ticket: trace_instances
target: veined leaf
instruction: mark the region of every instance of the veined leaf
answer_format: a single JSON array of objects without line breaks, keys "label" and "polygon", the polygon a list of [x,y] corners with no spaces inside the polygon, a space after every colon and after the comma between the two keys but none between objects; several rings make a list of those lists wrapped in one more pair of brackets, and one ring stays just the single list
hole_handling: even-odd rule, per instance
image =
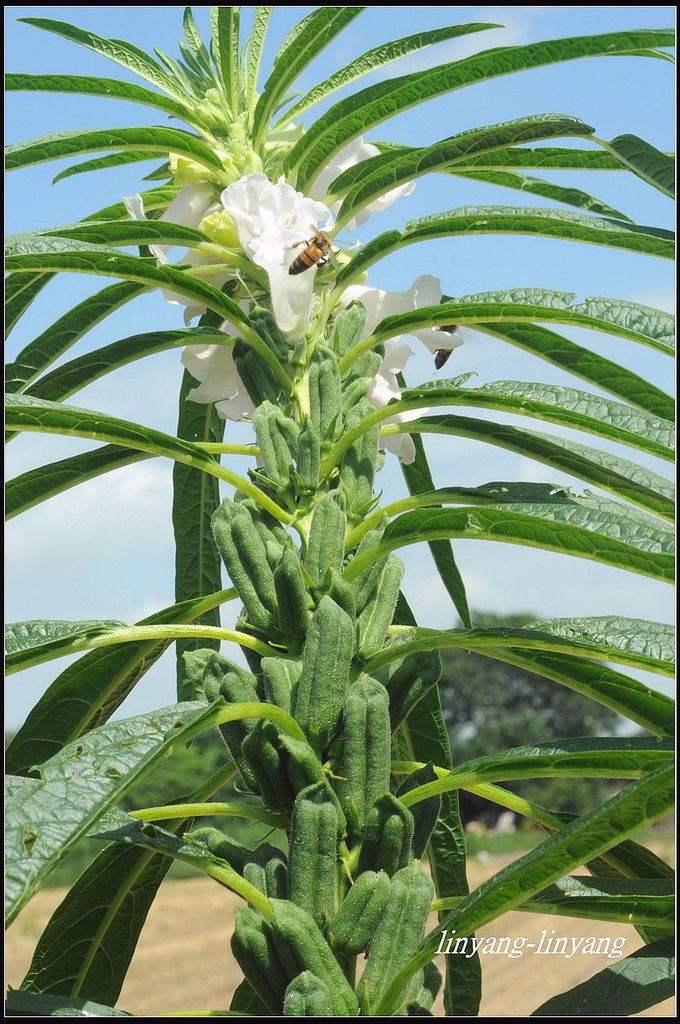
[{"label": "veined leaf", "polygon": [[490,540],[524,545],[589,559],[656,578],[671,581],[674,573],[674,555],[662,549],[668,544],[668,533],[656,535],[652,524],[614,511],[612,502],[601,508],[596,502],[570,505],[564,503],[508,506],[499,508],[479,507],[448,509],[422,509],[406,512],[389,523],[380,541],[355,558],[346,574],[351,580],[374,560],[399,547],[435,539],[461,538],[471,540]]},{"label": "veined leaf", "polygon": [[587,483],[606,490],[647,510],[670,520],[674,519],[674,488],[668,480],[630,461],[581,444],[551,435],[468,417],[448,414],[426,417],[406,423],[391,424],[382,428],[382,433],[439,433],[467,437],[507,449],[565,472]]},{"label": "veined leaf", "polygon": [[434,795],[467,786],[534,778],[571,777],[599,777],[637,779],[673,760],[673,740],[661,741],[649,738],[612,738],[602,739],[589,737],[585,739],[561,740],[513,748],[458,764],[451,772],[403,794],[400,798],[406,806],[411,806]]},{"label": "veined leaf", "polygon": [[[6,769],[12,775],[24,775],[37,765],[53,756],[65,745],[106,722],[122,703],[137,683],[165,651],[171,641],[150,640],[127,643],[89,652],[64,670],[47,689],[13,738],[6,752]],[[234,590],[222,590],[202,598],[175,604],[141,620],[137,625],[195,622],[206,612],[236,597]]]},{"label": "veined leaf", "polygon": [[501,652],[518,648],[524,651],[552,652],[603,661],[611,661],[668,675],[672,674],[674,657],[672,627],[667,624],[621,617],[585,617],[576,619],[556,619],[531,623],[521,627],[475,628],[471,630],[458,629],[441,631],[420,628],[415,631],[415,637],[395,647],[390,645],[366,660],[366,671],[370,672],[381,665],[416,651],[460,648],[485,654],[489,647]]},{"label": "veined leaf", "polygon": [[137,152],[146,151],[151,154],[173,152],[187,157],[213,172],[222,170],[221,162],[214,152],[197,137],[179,129],[154,126],[113,129],[102,129],[86,131],[75,129],[42,136],[8,146],[6,150],[6,170],[12,170],[35,165],[46,161],[85,154],[99,150],[132,150]]},{"label": "veined leaf", "polygon": [[471,23],[464,25],[456,25],[414,34],[381,45],[366,52],[313,88],[288,111],[280,121],[280,126],[296,119],[307,110],[323,99],[374,70],[419,50],[445,40],[484,31],[502,26],[489,23]]},{"label": "veined leaf", "polygon": [[[160,244],[171,246],[182,245],[197,249],[204,243],[211,244],[211,240],[199,230],[166,221],[154,220],[131,220],[124,221],[106,220],[99,222],[91,221],[41,230],[38,234],[47,237],[67,238],[99,245],[118,246]],[[11,235],[7,245],[13,244]]]},{"label": "veined leaf", "polygon": [[545,652],[515,648],[485,648],[484,655],[514,665],[555,681],[621,714],[656,735],[663,736],[673,736],[675,731],[675,703],[670,697],[600,663],[594,663],[570,654]]},{"label": "veined leaf", "polygon": [[223,85],[229,108],[235,118],[239,112],[240,106],[239,43],[239,24],[240,18],[238,6],[219,5],[210,8],[211,30],[211,49],[214,62]]},{"label": "veined leaf", "polygon": [[[639,448],[672,462],[674,457],[674,424],[669,421],[605,398],[567,387],[540,383],[509,381],[496,381],[477,387],[458,387],[456,381],[437,380],[403,391],[394,408],[396,412],[448,404],[494,409],[535,417],[542,420],[581,430]],[[389,404],[384,411],[393,407]]]},{"label": "veined leaf", "polygon": [[660,151],[645,141],[633,135],[622,135],[608,142],[601,143],[622,165],[671,198],[675,198],[675,161],[672,156]]},{"label": "veined leaf", "polygon": [[292,29],[279,49],[278,58],[264,86],[254,112],[254,133],[256,141],[263,138],[279,102],[288,91],[292,83],[322,50],[358,15],[362,13],[363,7],[328,7],[318,8],[308,15]]},{"label": "veined leaf", "polygon": [[605,358],[542,326],[531,323],[476,323],[474,329],[507,342],[528,351],[611,394],[654,415],[670,420],[675,415],[675,403],[671,397],[648,381],[613,361]]},{"label": "veined leaf", "polygon": [[464,86],[514,72],[579,58],[630,54],[660,56],[651,47],[673,45],[673,32],[664,30],[641,30],[545,41],[522,46],[498,47],[464,59],[375,84],[337,103],[315,122],[292,150],[287,163],[287,171],[297,171],[297,187],[305,191],[332,156],[351,140],[382,121],[427,99],[453,91]]},{"label": "veined leaf", "polygon": [[7,656],[8,666],[21,661],[24,656],[63,646],[73,639],[81,639],[100,636],[126,624],[116,620],[95,620],[73,621],[45,620],[33,620],[7,624],[5,628],[5,648]]},{"label": "veined leaf", "polygon": [[114,445],[104,445],[99,448],[28,471],[8,481],[6,485],[6,516],[8,520],[42,502],[72,487],[103,474],[152,457],[150,453],[136,451]]},{"label": "veined leaf", "polygon": [[629,222],[631,218],[602,200],[574,187],[559,185],[549,181],[523,174],[511,169],[505,170],[459,170],[457,164],[446,172],[457,177],[488,183],[515,190],[531,195],[537,195],[599,215]]},{"label": "veined leaf", "polygon": [[137,152],[133,150],[112,153],[101,157],[97,157],[66,168],[55,176],[52,180],[53,185],[59,181],[83,173],[100,170],[104,170],[124,165],[151,160],[155,158],[146,151]]},{"label": "veined leaf", "polygon": [[40,292],[52,278],[53,274],[36,273],[30,276],[23,274],[11,274],[6,278],[5,297],[5,336],[9,335],[15,325]]},{"label": "veined leaf", "polygon": [[675,950],[673,938],[663,938],[652,943],[607,967],[586,981],[559,995],[553,997],[533,1011],[532,1016],[611,1016],[636,1014],[674,995],[675,989]]},{"label": "veined leaf", "polygon": [[95,412],[24,396],[7,396],[7,427],[14,429],[51,432],[99,440],[170,458],[224,480],[255,500],[280,521],[288,522],[290,518],[275,502],[249,481],[216,462],[212,456],[198,446],[144,426]]},{"label": "veined leaf", "polygon": [[256,6],[250,35],[247,42],[247,58],[246,93],[250,111],[254,108],[257,98],[257,84],[263,48],[270,19],[274,8],[262,6]]},{"label": "veined leaf", "polygon": [[[153,210],[165,210],[170,203],[180,191],[180,187],[170,184],[166,184],[140,193],[144,208],[147,213]],[[121,201],[113,204],[84,219],[85,221],[92,220],[127,220],[130,215],[126,205]],[[150,174],[143,180],[151,180]]]},{"label": "veined leaf", "polygon": [[[106,811],[113,807],[140,777],[175,744],[187,741],[214,724],[217,714],[216,706],[195,703],[178,705],[134,718],[107,724],[70,744],[41,766],[41,777],[29,787],[20,787],[7,801],[7,868],[6,905],[9,923],[73,847],[93,826]],[[54,814],[55,802],[60,813]]]},{"label": "veined leaf", "polygon": [[20,18],[19,21],[61,36],[86,47],[114,61],[160,88],[170,95],[181,100],[184,99],[175,82],[152,57],[134,45],[125,41],[104,38],[96,34],[57,20],[40,18]]},{"label": "veined leaf", "polygon": [[359,210],[399,185],[427,174],[464,163],[468,157],[517,143],[553,138],[592,135],[594,129],[579,119],[562,114],[541,114],[468,130],[426,147],[402,155],[382,154],[360,163],[340,175],[329,187],[333,195],[346,195],[336,219],[336,225],[339,229]]},{"label": "veined leaf", "polygon": [[50,92],[102,96],[128,100],[156,108],[170,115],[194,124],[195,109],[187,104],[137,85],[116,79],[75,75],[9,73],[6,79],[6,88],[10,91],[27,91]]},{"label": "veined leaf", "polygon": [[625,169],[615,157],[601,149],[591,149],[548,147],[510,147],[485,154],[479,155],[469,160],[461,170],[469,170],[483,169],[487,170],[524,169],[557,170],[611,170],[620,171]]},{"label": "veined leaf", "polygon": [[27,394],[53,401],[61,401],[101,377],[129,363],[155,353],[175,348],[196,345],[230,345],[234,340],[216,329],[196,327],[153,332],[135,335],[112,343],[61,365],[35,382],[26,390]]},{"label": "veined leaf", "polygon": [[211,69],[210,57],[201,37],[190,7],[186,7],[183,14],[183,27],[187,43],[199,64],[205,71]]},{"label": "veined leaf", "polygon": [[52,996],[9,988],[5,1009],[10,1016],[29,1016],[33,1018],[38,1018],[50,1016],[89,1017],[98,1017],[133,1016],[130,1013],[89,1000]]},{"label": "veined leaf", "polygon": [[671,809],[673,801],[673,767],[663,766],[627,786],[612,798],[592,811],[576,820],[482,884],[453,911],[446,916],[436,932],[428,936],[418,952],[394,980],[377,1009],[378,1013],[389,1013],[394,1007],[405,982],[422,966],[432,958],[440,942],[442,929],[455,928],[457,936],[469,935],[489,921],[512,909],[573,868],[604,852],[621,840],[661,817]]}]

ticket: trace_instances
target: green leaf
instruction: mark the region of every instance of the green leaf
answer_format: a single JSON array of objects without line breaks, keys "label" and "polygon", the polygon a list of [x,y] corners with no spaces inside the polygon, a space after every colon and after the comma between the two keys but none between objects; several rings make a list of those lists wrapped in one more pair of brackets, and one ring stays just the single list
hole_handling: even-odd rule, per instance
[{"label": "green leaf", "polygon": [[675,412],[675,403],[671,397],[648,381],[613,361],[605,358],[542,326],[530,323],[505,324],[499,323],[477,323],[474,330],[493,336],[532,353],[582,379],[594,384],[599,388],[664,419],[673,419]]},{"label": "green leaf", "polygon": [[398,113],[426,100],[477,82],[486,81],[499,76],[563,61],[586,57],[630,54],[656,56],[648,47],[673,46],[673,32],[664,30],[641,30],[545,41],[522,46],[499,47],[453,62],[378,83],[337,103],[312,125],[291,152],[286,166],[289,171],[297,171],[297,186],[305,191],[332,156],[351,140],[375,125]]},{"label": "green leaf", "polygon": [[389,523],[380,541],[355,558],[346,576],[351,579],[374,560],[395,549],[424,541],[459,538],[520,544],[584,558],[671,582],[674,572],[674,556],[663,549],[673,544],[670,532],[654,536],[653,523],[615,511],[614,503],[608,502],[603,506],[595,502],[515,505],[511,508],[467,507],[452,509],[430,508],[406,512]]},{"label": "green leaf", "polygon": [[[185,742],[215,722],[215,706],[195,703],[176,706],[126,720],[109,723],[70,744],[41,766],[41,778],[28,788],[22,787],[7,801],[7,869],[6,902],[9,923],[73,847],[93,826],[106,811],[113,807],[141,776],[176,744]],[[56,805],[60,813],[53,813]]]},{"label": "green leaf", "polygon": [[187,157],[214,172],[223,170],[218,156],[196,136],[176,128],[153,126],[83,131],[79,129],[68,130],[27,140],[8,146],[6,150],[6,170],[12,170],[34,165],[50,160],[79,155],[100,150],[133,150],[137,152],[145,151],[151,154],[173,152]]},{"label": "green leaf", "polygon": [[[213,538],[211,520],[220,502],[218,479],[194,468],[175,463],[173,470],[173,501],[172,512],[175,543],[175,598],[178,602],[193,598],[199,598],[221,588],[222,562]],[[186,395],[196,385],[189,372],[185,371],[180,391],[177,436],[192,442],[222,443],[226,422],[218,416],[213,404],[202,405],[188,401]],[[219,640],[207,643],[199,638],[177,641],[176,650],[177,692],[178,700],[195,699],[194,686],[186,674],[183,658],[185,652],[207,646],[219,649]],[[208,611],[198,620],[203,624],[220,626],[219,606],[212,610]]]},{"label": "green leaf", "polygon": [[666,814],[673,805],[673,766],[663,766],[629,785],[596,809],[577,819],[483,883],[454,910],[445,917],[441,927],[427,937],[417,954],[395,979],[378,1009],[378,1013],[389,1013],[394,1007],[406,980],[432,958],[441,940],[441,930],[455,928],[457,936],[471,935],[478,928],[514,908],[566,873]]},{"label": "green leaf", "polygon": [[20,18],[19,21],[61,36],[86,47],[103,56],[119,64],[180,100],[184,99],[175,82],[152,57],[132,44],[121,40],[103,38],[96,34],[69,24],[51,19],[37,18]]},{"label": "green leaf", "polygon": [[135,335],[115,342],[63,364],[43,376],[26,390],[27,394],[53,401],[61,401],[94,381],[123,366],[152,354],[175,348],[196,345],[229,345],[233,343],[224,333],[214,329],[197,327],[193,328],[181,328]]},{"label": "green leaf", "polygon": [[[160,220],[131,220],[125,221],[106,220],[99,222],[90,221],[41,230],[38,234],[47,237],[67,238],[99,245],[149,245],[155,243],[169,245],[184,245],[196,249],[203,243],[210,243],[210,239],[199,230]],[[13,237],[8,238],[8,247],[10,251],[13,244]]]},{"label": "green leaf", "polygon": [[[432,879],[438,897],[467,895],[469,891],[466,870],[466,853],[465,836],[459,810],[459,798],[456,790],[442,794],[441,810],[430,840],[427,851]],[[441,706],[438,687],[434,685],[416,705],[398,733],[403,738],[410,756],[426,763],[432,761],[446,767],[451,767],[451,754],[449,737]],[[448,1015],[460,1014],[474,1015],[478,1013],[481,996],[481,972],[479,955],[468,958],[449,956],[445,961],[444,1005]],[[401,625],[416,626],[416,620],[404,597],[400,593],[395,620]]]},{"label": "green leaf", "polygon": [[460,170],[456,166],[446,172],[456,177],[492,184],[520,191],[526,194],[540,196],[600,215],[626,221],[631,220],[625,214],[602,200],[574,187],[560,185],[511,170],[480,170],[476,171]]},{"label": "green leaf", "polygon": [[194,19],[192,11],[190,7],[186,7],[183,14],[183,28],[188,45],[200,66],[206,71],[211,68],[210,58],[207,50],[203,42],[198,28]]},{"label": "green leaf", "polygon": [[586,981],[563,993],[550,999],[533,1011],[532,1016],[586,1017],[599,1016],[628,1016],[641,1012],[675,994],[675,954],[673,938],[664,938],[650,944],[607,967]]},{"label": "green leaf", "polygon": [[9,519],[64,491],[103,474],[151,457],[149,453],[136,451],[114,445],[104,445],[99,448],[28,471],[8,481],[6,485],[5,500],[6,518]]},{"label": "green leaf", "polygon": [[5,335],[7,336],[36,297],[54,275],[38,273],[30,276],[23,274],[11,274],[6,278],[5,301]]},{"label": "green leaf", "polygon": [[76,621],[54,620],[31,620],[15,623],[10,623],[5,626],[5,648],[9,667],[46,652],[54,647],[58,648],[75,639],[92,638],[106,633],[125,624],[117,620],[90,620]]},{"label": "green leaf", "polygon": [[[635,447],[670,461],[674,460],[674,423],[600,396],[563,386],[521,381],[494,381],[478,387],[458,386],[458,379],[431,381],[404,391],[394,407],[396,412],[449,404],[492,409],[530,416],[549,422],[581,430]],[[389,404],[385,411],[393,407]]]},{"label": "green leaf", "polygon": [[362,13],[363,7],[328,7],[318,8],[308,15],[292,29],[279,49],[277,59],[258,100],[254,114],[254,135],[256,143],[265,137],[271,119],[279,103],[289,90],[291,84],[314,59],[356,16]]},{"label": "green leaf", "polygon": [[[130,849],[114,844],[105,848],[72,887],[53,915],[38,942],[29,970],[22,987],[68,996],[90,996],[116,1003],[148,911],[171,864],[169,859],[144,849]],[[188,800],[192,803],[203,802],[236,772],[234,766],[227,764],[206,781]],[[169,831],[181,834],[187,825],[186,819],[179,818],[167,824]]]},{"label": "green leaf", "polygon": [[101,157],[94,158],[66,168],[55,176],[52,180],[53,185],[59,181],[83,173],[111,168],[154,159],[148,152],[137,152],[133,150],[114,153]]},{"label": "green leaf", "polygon": [[[137,683],[169,646],[170,640],[152,640],[126,643],[89,652],[65,669],[47,689],[13,738],[6,752],[6,770],[14,775],[24,775],[37,765],[55,755],[62,747],[107,721],[127,697]],[[209,596],[173,605],[141,620],[138,625],[196,622],[207,611],[235,597],[234,590],[221,590]]]},{"label": "green leaf", "polygon": [[251,111],[257,99],[257,84],[263,48],[270,19],[274,9],[273,7],[256,6],[250,35],[247,42],[247,58],[246,93]]},{"label": "green leaf", "polygon": [[535,778],[570,777],[640,778],[672,760],[674,747],[671,739],[661,741],[651,738],[589,738],[583,739],[559,740],[506,750],[458,764],[450,773],[403,794],[400,798],[408,807],[441,793],[477,785]]},{"label": "green leaf", "polygon": [[538,896],[532,903],[537,910],[566,916],[619,921],[619,922],[664,927],[673,926],[674,888],[670,881],[657,879],[630,879],[568,875],[559,879]]},{"label": "green leaf", "polygon": [[125,1011],[84,999],[66,998],[35,993],[10,988],[7,995],[6,1010],[10,1016],[28,1016],[34,1019],[49,1016],[90,1017],[133,1016]]},{"label": "green leaf", "polygon": [[256,486],[215,461],[211,454],[188,442],[146,427],[99,413],[25,396],[7,396],[6,422],[9,429],[50,432],[104,441],[156,455],[163,455],[226,481],[256,501],[280,521],[288,522],[290,518],[275,502]]},{"label": "green leaf", "polygon": [[521,118],[511,121],[467,130],[429,146],[395,156],[391,153],[378,155],[343,172],[330,186],[332,196],[347,193],[336,219],[336,225],[339,229],[359,210],[401,184],[465,161],[470,156],[521,142],[560,137],[591,136],[594,129],[577,118],[558,114],[540,114]]},{"label": "green leaf", "polygon": [[449,39],[501,27],[491,23],[472,23],[463,25],[458,25],[417,33],[386,43],[367,51],[314,87],[306,94],[285,115],[278,124],[284,124],[294,120],[314,105],[345,86],[376,69],[424,48]]},{"label": "green leaf", "polygon": [[214,62],[223,85],[229,109],[234,117],[238,115],[240,108],[239,41],[239,6],[218,5],[210,8],[211,30],[211,49]]},{"label": "green leaf", "polygon": [[484,649],[485,655],[508,663],[553,680],[617,712],[658,736],[673,736],[675,731],[675,703],[670,697],[600,663],[595,663],[564,653],[554,653],[516,648]]},{"label": "green leaf", "polygon": [[193,123],[193,108],[184,102],[177,101],[141,86],[116,79],[91,76],[48,74],[41,75],[18,73],[9,73],[6,79],[6,88],[10,91],[31,91],[89,95],[127,100],[156,108],[172,116]]},{"label": "green leaf", "polygon": [[620,171],[624,169],[618,160],[610,154],[600,149],[589,149],[550,147],[510,147],[490,153],[477,156],[467,162],[465,170],[478,168],[492,170],[519,169],[561,170],[608,170]]},{"label": "green leaf", "polygon": [[[449,542],[442,540],[431,540],[428,545],[440,577],[464,625],[468,626],[472,625],[464,582],[457,565],[452,546]],[[408,465],[400,461],[400,466],[410,494],[413,495],[433,489],[434,485],[422,440],[417,434],[413,439],[416,452],[415,460]],[[400,383],[404,383],[402,376]]]},{"label": "green leaf", "polygon": [[521,627],[458,629],[440,631],[421,628],[417,629],[414,637],[395,647],[389,646],[367,659],[365,669],[369,674],[377,667],[416,651],[459,648],[485,654],[490,647],[494,649],[492,656],[497,657],[497,652],[516,649],[565,654],[602,661],[610,661],[667,675],[672,675],[674,662],[673,629],[667,624],[622,617],[585,617],[576,619],[557,619],[533,622]]},{"label": "green leaf", "polygon": [[675,161],[672,156],[658,150],[650,144],[636,136],[628,134],[619,136],[609,142],[603,142],[602,145],[625,167],[669,197],[675,198]]},{"label": "green leaf", "polygon": [[438,433],[469,437],[510,450],[560,470],[671,520],[674,516],[673,487],[666,479],[641,467],[635,463],[590,447],[555,436],[497,423],[455,415],[429,416],[403,424],[392,424],[382,428],[382,433]]}]

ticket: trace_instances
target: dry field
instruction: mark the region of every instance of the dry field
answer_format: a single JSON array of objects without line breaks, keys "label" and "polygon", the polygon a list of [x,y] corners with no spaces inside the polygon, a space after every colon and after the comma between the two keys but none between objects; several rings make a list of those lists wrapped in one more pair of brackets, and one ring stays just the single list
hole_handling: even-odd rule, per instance
[{"label": "dry field", "polygon": [[[239,976],[229,948],[234,908],[239,899],[210,879],[198,879],[165,882],[152,908],[117,1005],[137,1015],[166,1014],[183,1015],[183,1011],[227,1008]],[[482,956],[485,990],[480,1016],[525,1017],[544,1000],[590,977],[614,961],[602,955],[548,956],[525,951],[523,957]],[[478,934],[501,936],[525,936],[528,943],[538,943],[543,929],[563,937],[626,936],[624,956],[643,944],[633,927],[513,912]],[[38,893],[7,933],[6,981],[17,987],[28,967],[36,940],[49,917],[62,898],[65,890],[52,889]],[[513,858],[508,855],[484,864],[470,860],[470,884],[475,887]],[[668,1000],[638,1016],[674,1016],[673,1000]],[[442,1014],[441,1004],[435,1006],[435,1013]]]}]

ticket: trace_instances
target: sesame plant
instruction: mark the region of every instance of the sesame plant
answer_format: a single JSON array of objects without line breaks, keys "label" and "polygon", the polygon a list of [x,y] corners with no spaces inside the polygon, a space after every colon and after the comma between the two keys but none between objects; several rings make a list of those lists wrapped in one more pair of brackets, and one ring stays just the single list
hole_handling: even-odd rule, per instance
[{"label": "sesame plant", "polygon": [[[667,393],[625,367],[625,349],[634,343],[672,354],[672,319],[661,311],[607,295],[577,300],[549,258],[552,238],[662,258],[674,254],[670,232],[638,223],[578,188],[542,180],[539,170],[617,170],[669,195],[673,184],[672,158],[634,135],[614,137],[566,113],[535,112],[453,134],[424,147],[381,142],[377,126],[417,104],[498,76],[580,58],[601,58],[604,84],[611,56],[668,59],[670,31],[636,30],[501,47],[362,87],[361,76],[427,46],[495,27],[477,22],[418,32],[363,53],[304,93],[291,93],[301,72],[364,10],[359,7],[315,7],[286,37],[268,73],[259,66],[273,7],[246,8],[249,32],[241,31],[239,7],[210,7],[210,40],[204,41],[188,8],[177,58],[43,17],[24,20],[133,70],[145,84],[74,74],[9,74],[8,89],[83,94],[147,105],[160,124],[97,130],[64,129],[8,147],[8,170],[65,157],[81,158],[59,177],[158,158],[140,191],[70,223],[9,238],[7,304],[10,329],[57,273],[96,274],[100,289],[52,322],[8,367],[7,431],[69,435],[102,444],[8,481],[7,513],[17,514],[101,474],[154,457],[174,460],[175,603],[138,622],[33,620],[8,628],[9,671],[80,653],[45,691],[8,748],[7,910],[10,923],[83,836],[100,837],[102,850],[72,887],[44,930],[21,988],[9,994],[10,1014],[112,1016],[148,911],[174,858],[187,862],[241,897],[230,948],[244,978],[223,1006],[186,1007],[186,1015],[431,1016],[440,987],[446,1016],[477,1015],[482,981],[479,956],[446,956],[443,974],[433,960],[445,936],[467,937],[512,910],[633,924],[643,948],[545,1003],[537,966],[536,1015],[633,1014],[670,995],[671,869],[635,837],[672,807],[672,701],[626,673],[626,667],[669,674],[673,649],[669,626],[641,618],[540,619],[521,627],[475,627],[451,540],[499,540],[596,561],[628,573],[672,579],[671,483],[644,463],[647,455],[671,459],[673,405]],[[620,713],[632,727],[622,735],[520,745],[459,764],[449,748],[437,686],[446,647],[474,652],[529,670]],[[544,249],[556,290],[513,287],[513,267],[481,294],[448,296],[436,278],[421,274],[407,291],[390,293],[370,285],[373,265],[412,243],[500,233],[529,236]],[[185,367],[176,437],[132,421],[77,405],[77,390],[135,360],[178,347]],[[457,793],[464,789],[541,827],[539,844],[469,893]],[[434,172],[461,179],[514,188],[557,204],[451,208],[380,233],[380,213]],[[168,804],[125,813],[117,806],[171,749],[179,757],[194,737],[217,727],[225,743],[222,767]],[[572,372],[574,387],[510,380],[481,383],[449,374],[468,327]],[[456,483],[455,438],[503,447],[574,478],[575,485],[505,481],[464,488]],[[108,314],[155,288],[179,309],[177,328],[144,330],[68,361],[60,357]],[[427,544],[461,625],[435,631],[403,597],[400,547]],[[614,796],[578,817],[522,799],[500,784],[517,779],[619,779]],[[174,643],[177,653],[177,704],[130,718],[113,715],[145,672]],[[622,364],[598,355],[560,333],[573,325],[619,338]],[[422,440],[426,434],[451,435],[451,476],[435,487]],[[411,351],[403,336],[413,336],[432,352],[433,381],[410,388],[403,375]],[[269,826],[280,838],[252,849],[232,837],[235,814]],[[399,460],[405,482],[401,499],[382,500],[379,471],[385,459]],[[474,414],[489,409],[533,420],[520,428]],[[249,443],[230,443],[228,421],[252,424]],[[222,628],[219,609],[230,601],[239,609],[234,629]],[[551,434],[552,425],[584,431],[584,444]],[[231,803],[210,800],[228,780],[235,780]],[[628,448],[626,456],[596,447],[602,438]],[[316,104],[344,91],[317,117]]]}]

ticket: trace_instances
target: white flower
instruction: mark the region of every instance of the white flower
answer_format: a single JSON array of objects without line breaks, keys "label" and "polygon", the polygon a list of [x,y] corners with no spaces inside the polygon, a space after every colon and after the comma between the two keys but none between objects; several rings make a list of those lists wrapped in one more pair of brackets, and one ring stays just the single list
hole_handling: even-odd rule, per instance
[{"label": "white flower", "polygon": [[[373,384],[367,395],[368,400],[378,409],[386,405],[393,399],[399,399],[402,393],[396,377],[404,368],[413,351],[409,346],[401,342],[401,338],[393,338],[386,343],[384,357]],[[386,449],[397,455],[404,464],[411,464],[416,456],[415,444],[408,433],[385,436],[382,440]],[[408,422],[419,417],[430,410],[419,409],[398,413],[382,422],[388,423]]]},{"label": "white flower", "polygon": [[[250,418],[255,408],[238,374],[233,356],[233,345],[214,345],[189,346],[184,349],[182,355],[182,362],[191,374],[201,383],[187,394],[187,399],[202,404],[215,403],[215,409],[222,419],[239,420]],[[221,325],[221,330],[233,332],[233,327],[226,322]]]},{"label": "white flower", "polygon": [[301,250],[300,243],[308,239],[321,220],[327,228],[332,222],[331,212],[325,205],[296,191],[281,178],[275,185],[262,173],[252,173],[228,186],[222,193],[222,203],[234,222],[241,247],[252,261],[268,273],[273,311],[279,329],[285,334],[297,334],[304,330],[312,299],[316,267],[295,275],[289,273],[290,265]]},{"label": "white flower", "polygon": [[[380,150],[375,146],[364,141],[363,137],[358,137],[338,152],[329,162],[313,183],[310,194],[313,198],[325,199],[332,183],[341,173],[353,166],[380,154]],[[399,198],[411,194],[415,188],[415,182],[411,181],[399,186],[370,202],[355,214],[354,218],[345,224],[346,230],[351,231],[367,221],[372,213],[386,209]],[[338,200],[329,207],[335,216],[343,202]]]}]

